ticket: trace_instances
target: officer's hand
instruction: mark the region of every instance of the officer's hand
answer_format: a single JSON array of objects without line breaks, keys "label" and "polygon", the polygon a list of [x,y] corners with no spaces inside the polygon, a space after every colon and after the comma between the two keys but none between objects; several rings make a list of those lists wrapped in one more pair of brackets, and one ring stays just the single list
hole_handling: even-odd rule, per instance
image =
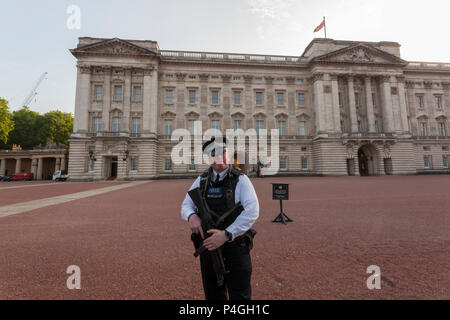
[{"label": "officer's hand", "polygon": [[204,239],[203,228],[202,230],[201,219],[195,214],[194,214],[190,217],[189,221],[189,225],[193,233],[202,235],[201,236],[203,240]]},{"label": "officer's hand", "polygon": [[214,230],[208,230],[207,232],[212,235],[203,242],[203,244],[210,252],[219,248],[225,243],[229,240],[228,239],[225,233],[225,231],[221,230],[216,230],[212,229]]}]

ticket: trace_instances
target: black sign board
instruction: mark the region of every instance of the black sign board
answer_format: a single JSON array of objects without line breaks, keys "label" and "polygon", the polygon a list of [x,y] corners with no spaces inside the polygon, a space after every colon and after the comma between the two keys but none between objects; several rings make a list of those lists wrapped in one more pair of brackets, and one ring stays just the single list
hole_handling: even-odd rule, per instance
[{"label": "black sign board", "polygon": [[272,183],[273,189],[273,200],[289,200],[289,185],[287,184]]}]

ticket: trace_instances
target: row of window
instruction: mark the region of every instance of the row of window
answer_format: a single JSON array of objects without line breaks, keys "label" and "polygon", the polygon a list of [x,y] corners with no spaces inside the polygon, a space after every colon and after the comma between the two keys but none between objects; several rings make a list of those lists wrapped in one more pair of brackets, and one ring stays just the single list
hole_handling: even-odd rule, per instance
[{"label": "row of window", "polygon": [[[132,118],[132,133],[137,134],[141,133],[141,118]],[[94,117],[93,120],[93,133],[97,133],[102,131],[102,118],[100,117]],[[121,120],[123,120],[119,117],[113,117],[112,120],[112,126],[111,131],[114,132],[121,132]]]},{"label": "row of window", "polygon": [[[433,167],[432,156],[430,155],[425,155],[424,158],[424,168],[427,169],[432,169]],[[449,168],[449,160],[450,156],[446,155],[442,155],[442,162],[444,170]]]},{"label": "row of window", "polygon": [[[213,105],[220,105],[220,90],[216,89],[212,89],[210,95],[210,103]],[[189,89],[188,92],[188,103],[191,105],[195,105],[198,103],[197,90]],[[165,104],[169,105],[174,104],[174,89],[165,89]],[[239,106],[243,104],[242,101],[243,92],[240,90],[238,91],[233,91],[233,104]],[[264,106],[264,91],[255,91],[255,102],[256,106]],[[277,101],[276,99],[277,106],[286,106],[285,92],[276,92]],[[305,107],[305,94],[298,92],[297,95],[297,107]]]},{"label": "row of window", "polygon": [[[173,131],[173,120],[165,120],[164,125],[164,135],[171,135]],[[299,121],[299,136],[308,136],[307,124],[305,121]],[[286,121],[278,121],[278,126],[279,134],[283,136],[287,134],[286,125]],[[261,133],[261,130],[265,129],[265,120],[256,120],[256,130],[258,134]],[[194,134],[194,128],[196,120],[188,120],[188,129],[190,134]],[[234,120],[233,125],[234,123],[234,130],[243,129],[243,125],[242,120]],[[211,120],[211,128],[214,129],[220,130],[220,120]]]},{"label": "row of window", "polygon": [[[420,136],[421,136],[425,137],[429,135],[428,132],[428,124],[425,122],[420,122],[419,125],[420,132]],[[444,137],[447,135],[446,130],[446,126],[445,122],[438,122],[438,135],[442,137]]]},{"label": "row of window", "polygon": [[[142,90],[142,86],[133,86],[132,95],[132,100],[135,102],[142,102],[143,94]],[[119,102],[119,101],[123,101],[123,86],[121,85],[114,85],[113,88],[113,100]],[[94,95],[93,97],[94,101],[102,101],[104,96],[103,85],[95,85],[94,88]]]},{"label": "row of window", "polygon": [[[285,171],[288,170],[288,158],[286,157],[280,157],[279,163],[279,167],[281,171]],[[167,171],[172,171],[172,160],[170,159],[165,159],[164,164],[164,170]],[[302,157],[301,160],[301,169],[304,170],[308,170],[308,158],[306,157]],[[189,165],[189,171],[196,171],[196,166],[194,162],[194,159],[191,159],[191,163]]]},{"label": "row of window", "polygon": [[[434,95],[434,97],[435,107],[440,110],[443,108],[442,99],[442,95]],[[423,109],[425,108],[424,99],[424,95],[416,95],[417,106],[419,109]]]}]

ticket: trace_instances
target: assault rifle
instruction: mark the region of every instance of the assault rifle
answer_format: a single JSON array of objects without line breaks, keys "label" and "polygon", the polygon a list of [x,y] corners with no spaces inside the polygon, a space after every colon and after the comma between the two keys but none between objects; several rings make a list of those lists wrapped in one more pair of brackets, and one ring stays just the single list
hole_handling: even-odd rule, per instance
[{"label": "assault rifle", "polygon": [[[207,209],[201,194],[200,188],[196,188],[188,192],[188,193],[197,209],[197,213],[201,220],[203,232],[206,239],[210,236],[206,231],[213,229],[220,229],[221,225],[226,218],[235,211],[240,209],[244,210],[240,202],[234,207],[219,217],[216,213]],[[218,286],[222,286],[224,281],[224,274],[228,273],[225,267],[221,248],[211,251],[211,255],[214,271],[216,275]],[[193,256],[197,257],[207,250],[203,244],[203,241],[199,235],[193,234],[192,238],[196,250]],[[214,221],[213,216],[218,220]]]}]

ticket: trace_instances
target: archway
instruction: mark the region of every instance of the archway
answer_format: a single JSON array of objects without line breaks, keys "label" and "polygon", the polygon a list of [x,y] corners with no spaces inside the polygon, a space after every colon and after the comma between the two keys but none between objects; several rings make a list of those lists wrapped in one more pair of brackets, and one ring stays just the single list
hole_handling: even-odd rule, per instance
[{"label": "archway", "polygon": [[376,166],[377,162],[377,153],[376,149],[373,145],[369,144],[366,144],[359,148],[358,152],[358,156],[359,170],[361,176],[372,176],[377,175],[377,170]]}]

